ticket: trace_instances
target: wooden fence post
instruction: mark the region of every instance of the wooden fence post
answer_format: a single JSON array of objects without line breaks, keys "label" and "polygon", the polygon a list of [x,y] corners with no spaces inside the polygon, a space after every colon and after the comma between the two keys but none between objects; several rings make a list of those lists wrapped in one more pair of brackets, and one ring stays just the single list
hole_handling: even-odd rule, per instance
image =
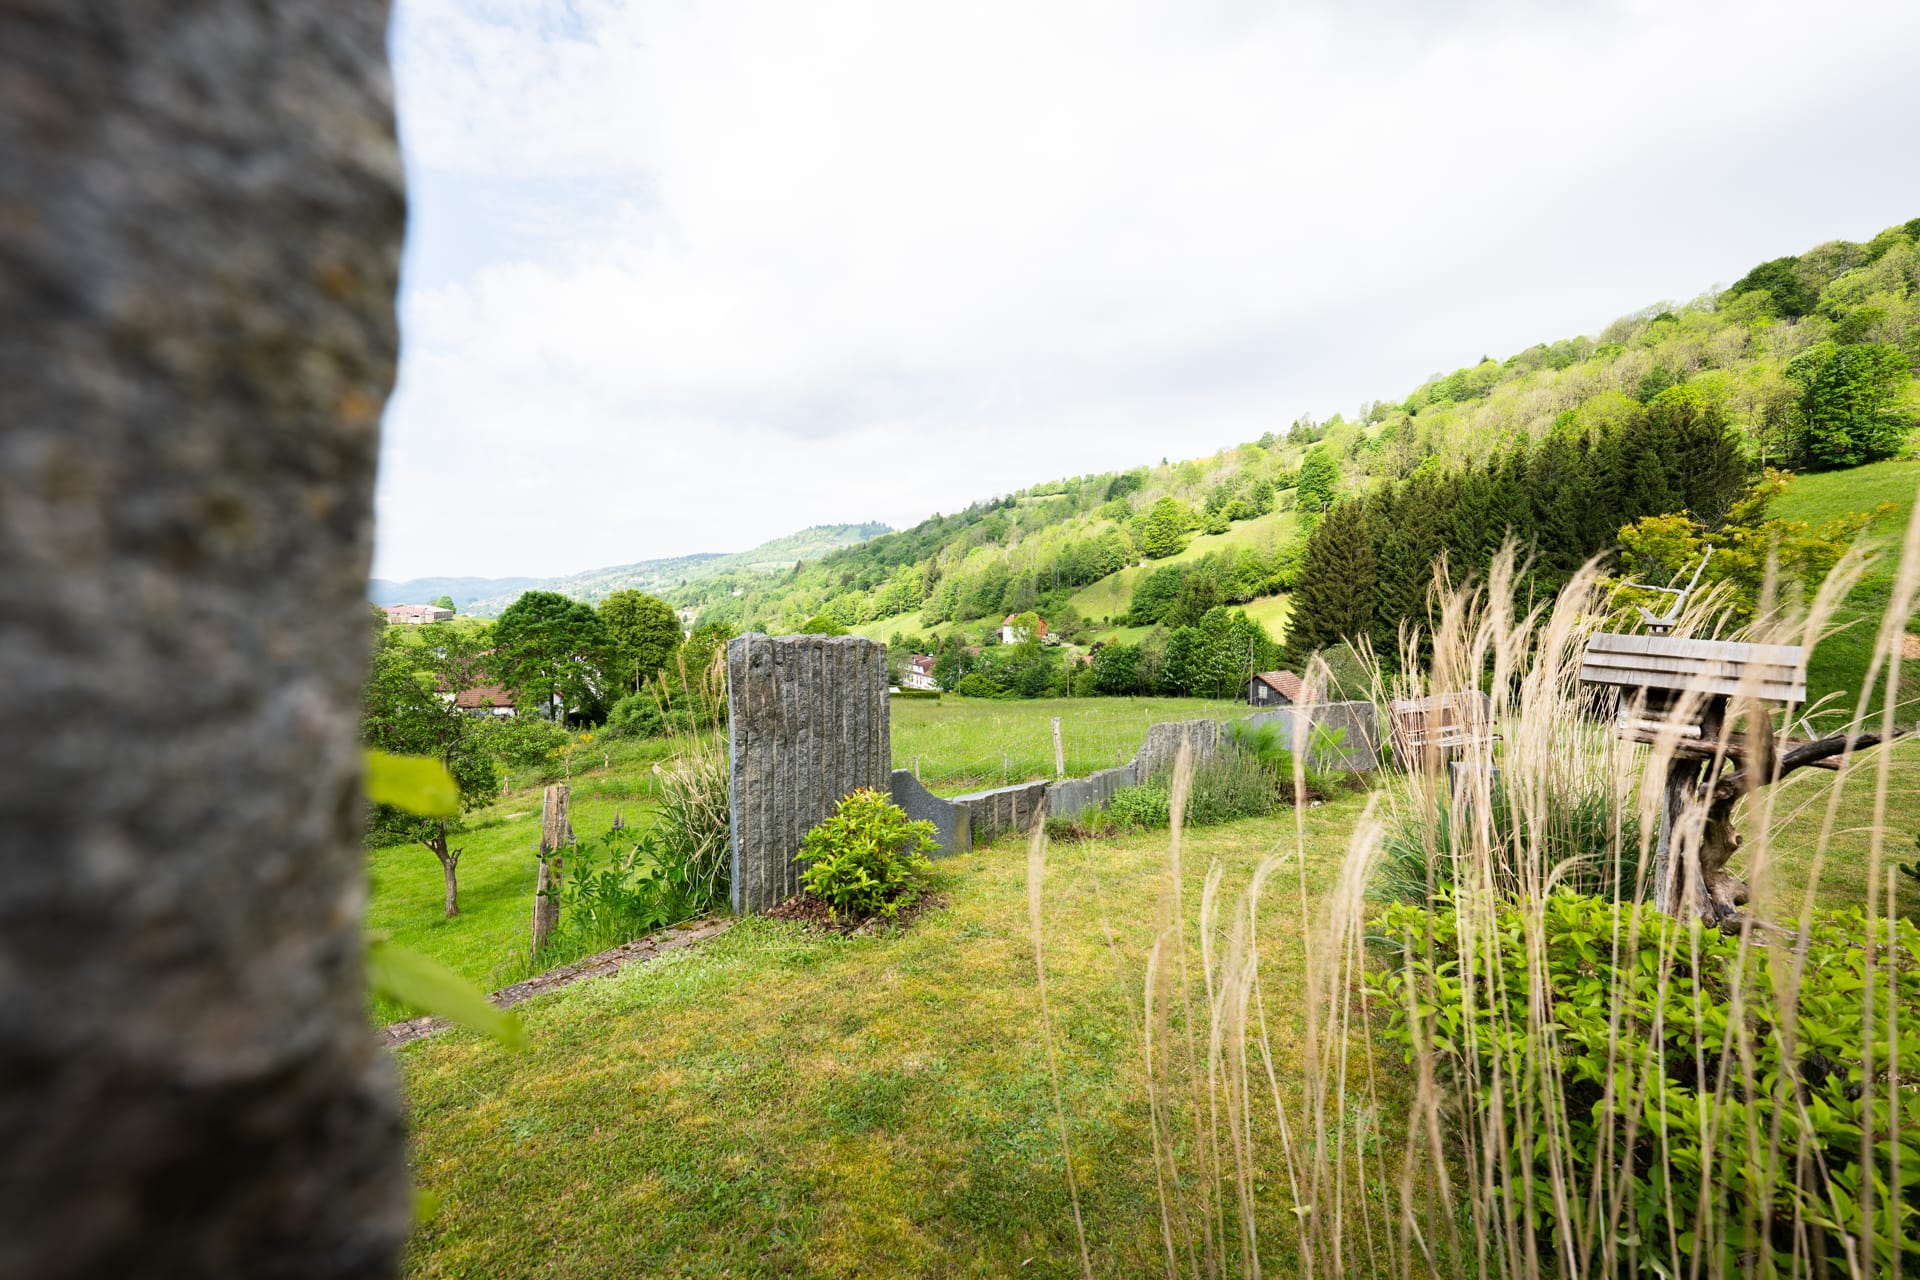
[{"label": "wooden fence post", "polygon": [[546,786],[543,799],[543,813],[536,895],[533,907],[530,958],[535,958],[547,944],[559,920],[560,910],[559,896],[564,874],[564,849],[573,843],[574,838],[568,815],[570,788],[562,783]]},{"label": "wooden fence post", "polygon": [[1051,723],[1056,771],[1056,779],[1065,777],[1064,759],[1062,733],[1062,721],[1060,717],[1053,717]]}]

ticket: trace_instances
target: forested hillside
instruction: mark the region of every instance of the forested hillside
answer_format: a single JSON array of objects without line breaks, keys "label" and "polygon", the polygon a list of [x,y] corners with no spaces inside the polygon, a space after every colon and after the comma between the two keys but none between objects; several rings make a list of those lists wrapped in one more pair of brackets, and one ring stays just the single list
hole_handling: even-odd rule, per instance
[{"label": "forested hillside", "polygon": [[1920,359],[1920,218],[1858,243],[1837,241],[1759,265],[1730,287],[1683,303],[1657,303],[1607,325],[1597,336],[1564,339],[1434,376],[1399,400],[1370,402],[1352,419],[1308,420],[1207,457],[1044,483],[770,574],[739,568],[670,593],[728,629],[842,628],[934,648],[945,632],[983,633],[1005,615],[1034,611],[1071,641],[1121,640],[1146,646],[1141,668],[1158,670],[1168,638],[1218,607],[1252,603],[1255,616],[1281,616],[1291,592],[1293,656],[1347,638],[1367,638],[1390,652],[1400,621],[1418,616],[1435,559],[1444,551],[1457,574],[1474,572],[1509,533],[1536,557],[1527,590],[1552,590],[1587,556],[1618,543],[1623,525],[1689,511],[1706,537],[1736,514],[1759,527],[1767,513],[1740,499],[1769,468],[1816,470],[1851,467],[1902,454],[1916,414],[1911,369]]}]

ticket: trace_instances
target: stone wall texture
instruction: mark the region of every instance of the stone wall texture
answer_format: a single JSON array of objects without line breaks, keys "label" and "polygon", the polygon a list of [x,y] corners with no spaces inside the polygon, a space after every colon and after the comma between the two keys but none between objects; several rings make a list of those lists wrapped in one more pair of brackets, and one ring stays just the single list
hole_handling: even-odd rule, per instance
[{"label": "stone wall texture", "polygon": [[830,815],[840,800],[862,786],[888,793],[892,777],[886,647],[861,637],[747,635],[730,640],[727,652],[731,747],[732,905],[737,914],[759,914],[799,891],[799,869],[794,860],[806,832]]},{"label": "stone wall texture", "polygon": [[[1311,767],[1324,771],[1355,773],[1375,771],[1379,766],[1380,719],[1377,707],[1367,700],[1310,704],[1258,713],[1248,718],[1248,724],[1275,724],[1287,742],[1300,742],[1306,747]],[[1315,742],[1315,729],[1330,729],[1339,735],[1339,742],[1324,746]]]},{"label": "stone wall texture", "polygon": [[366,601],[380,417],[396,371],[395,293],[405,209],[387,72],[385,3],[263,4],[255,0],[179,0],[164,4],[13,0],[0,4],[0,866],[0,1275],[38,1280],[115,1276],[390,1276],[411,1223],[402,1116],[391,1066],[366,1022],[361,912],[365,896],[358,721],[371,632]]}]

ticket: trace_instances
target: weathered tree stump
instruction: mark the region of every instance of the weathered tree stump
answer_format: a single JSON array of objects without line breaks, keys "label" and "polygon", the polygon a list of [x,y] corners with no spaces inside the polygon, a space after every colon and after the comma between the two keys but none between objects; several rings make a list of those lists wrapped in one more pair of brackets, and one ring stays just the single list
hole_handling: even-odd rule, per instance
[{"label": "weathered tree stump", "polygon": [[361,909],[365,894],[358,719],[370,641],[365,596],[380,415],[395,373],[395,297],[404,209],[386,63],[386,4],[265,4],[244,0],[133,4],[16,0],[0,5],[0,618],[0,1151],[0,1276],[374,1277],[391,1274],[411,1220],[401,1114],[390,1064],[366,1024]]}]

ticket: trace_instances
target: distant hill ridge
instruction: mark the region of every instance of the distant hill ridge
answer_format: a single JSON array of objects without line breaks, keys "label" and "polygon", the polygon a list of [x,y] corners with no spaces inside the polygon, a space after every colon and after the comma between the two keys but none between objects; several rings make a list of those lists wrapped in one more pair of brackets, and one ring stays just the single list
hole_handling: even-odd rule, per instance
[{"label": "distant hill ridge", "polygon": [[658,594],[721,574],[762,572],[820,558],[835,551],[892,531],[885,523],[866,523],[817,525],[737,553],[701,553],[600,568],[560,577],[534,578],[428,577],[402,581],[371,579],[367,596],[374,604],[427,603],[444,594],[452,597],[461,614],[492,618],[526,590],[548,590],[594,604],[617,590],[634,589]]}]

